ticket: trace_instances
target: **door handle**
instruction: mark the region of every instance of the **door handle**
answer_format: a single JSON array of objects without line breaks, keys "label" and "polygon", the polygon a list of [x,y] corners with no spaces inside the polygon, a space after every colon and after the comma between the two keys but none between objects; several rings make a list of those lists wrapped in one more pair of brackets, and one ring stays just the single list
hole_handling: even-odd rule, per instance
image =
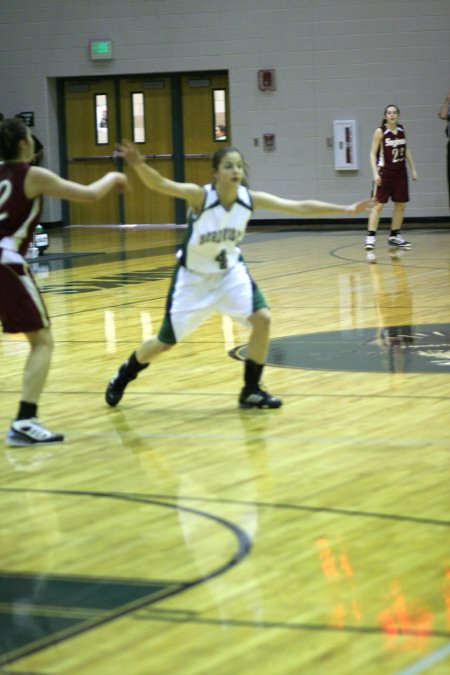
[{"label": "door handle", "polygon": [[143,156],[147,159],[173,159],[173,154],[147,154]]},{"label": "door handle", "polygon": [[[68,162],[89,161],[96,161],[103,160],[116,161],[120,158],[115,155],[92,155],[88,156],[74,156],[68,158]],[[184,156],[185,159],[212,159],[212,153],[186,153]],[[173,154],[146,154],[142,156],[146,159],[154,160],[163,159],[172,159],[174,158]]]},{"label": "door handle", "polygon": [[211,159],[213,155],[211,154],[213,153],[187,153],[183,156],[187,159],[193,159],[200,158]]},{"label": "door handle", "polygon": [[119,158],[112,155],[101,155],[97,156],[81,156],[69,157],[67,162],[87,161],[110,160],[114,161]]},{"label": "door handle", "polygon": [[[68,162],[87,161],[109,160],[116,161],[122,159],[115,155],[91,155],[89,156],[76,156],[68,158]],[[146,159],[173,159],[173,154],[147,154],[142,156]]]}]

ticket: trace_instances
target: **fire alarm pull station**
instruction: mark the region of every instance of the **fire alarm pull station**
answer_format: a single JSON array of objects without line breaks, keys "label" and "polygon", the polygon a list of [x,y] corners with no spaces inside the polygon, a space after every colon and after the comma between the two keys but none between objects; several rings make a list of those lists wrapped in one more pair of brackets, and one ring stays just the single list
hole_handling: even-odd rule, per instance
[{"label": "fire alarm pull station", "polygon": [[264,150],[269,151],[271,151],[275,149],[275,134],[273,133],[264,133],[263,136],[263,146]]},{"label": "fire alarm pull station", "polygon": [[258,70],[258,87],[260,91],[275,91],[276,87],[275,80],[275,69],[267,69],[263,70]]}]

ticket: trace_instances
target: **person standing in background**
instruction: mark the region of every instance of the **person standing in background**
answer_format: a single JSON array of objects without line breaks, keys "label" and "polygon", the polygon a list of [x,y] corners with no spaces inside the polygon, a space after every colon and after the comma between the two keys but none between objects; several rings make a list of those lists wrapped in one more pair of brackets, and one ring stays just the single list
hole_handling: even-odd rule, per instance
[{"label": "person standing in background", "polygon": [[411,167],[413,181],[418,179],[413,157],[407,146],[406,135],[403,125],[398,122],[400,111],[396,105],[390,105],[386,107],[381,125],[374,131],[370,152],[370,162],[374,181],[373,197],[377,202],[370,213],[365,246],[367,251],[374,250],[376,243],[376,235],[382,210],[390,197],[394,203],[390,235],[388,239],[388,245],[392,248],[410,248],[410,243],[401,238],[401,230],[403,222],[404,209],[409,199],[408,177],[406,163]]},{"label": "person standing in background", "polygon": [[439,110],[438,114],[441,119],[447,122],[446,130],[447,142],[447,182],[448,186],[449,208],[450,206],[450,89],[446,98],[442,104]]}]

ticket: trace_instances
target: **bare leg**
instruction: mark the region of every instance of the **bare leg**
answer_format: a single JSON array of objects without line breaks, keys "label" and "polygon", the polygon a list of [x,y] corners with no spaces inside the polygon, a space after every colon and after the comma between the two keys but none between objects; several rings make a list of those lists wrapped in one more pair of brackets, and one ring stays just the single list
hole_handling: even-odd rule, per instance
[{"label": "bare leg", "polygon": [[395,202],[392,215],[392,220],[391,227],[392,231],[401,231],[403,222],[404,211],[406,204],[404,203]]},{"label": "bare leg", "polygon": [[260,408],[273,409],[281,407],[282,401],[260,388],[260,381],[264,365],[266,360],[269,344],[271,317],[269,310],[265,308],[256,311],[249,318],[252,328],[248,346],[244,370],[244,387],[241,392],[239,399],[239,406],[244,409],[253,408]]},{"label": "bare leg", "polygon": [[151,362],[156,358],[162,353],[171,349],[174,345],[161,342],[158,337],[154,337],[144,342],[137,348],[136,353],[137,360],[142,364]]},{"label": "bare leg", "polygon": [[369,216],[368,223],[368,231],[377,232],[378,227],[381,214],[384,204],[378,202],[372,209]]},{"label": "bare leg", "polygon": [[256,311],[249,318],[252,328],[247,350],[247,358],[258,364],[263,365],[266,359],[269,345],[271,317],[269,309],[264,308]]},{"label": "bare leg", "polygon": [[37,404],[45,384],[49,372],[53,348],[53,339],[49,328],[44,328],[40,330],[27,333],[26,336],[30,344],[31,349],[26,362],[23,374],[21,400]]},{"label": "bare leg", "polygon": [[27,358],[23,374],[20,406],[17,418],[12,424],[5,441],[8,446],[34,446],[44,443],[62,442],[65,437],[61,434],[52,432],[44,427],[37,419],[37,406],[49,372],[53,347],[53,339],[49,328],[45,328],[25,334],[30,346],[30,352]]}]

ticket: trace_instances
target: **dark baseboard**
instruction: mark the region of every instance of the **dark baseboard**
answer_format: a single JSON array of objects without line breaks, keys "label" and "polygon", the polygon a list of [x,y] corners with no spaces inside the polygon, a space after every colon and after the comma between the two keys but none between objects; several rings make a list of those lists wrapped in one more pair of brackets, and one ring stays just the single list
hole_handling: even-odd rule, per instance
[{"label": "dark baseboard", "polygon": [[53,229],[63,227],[63,222],[61,221],[54,221],[52,222],[43,222],[39,223],[45,228],[43,229]]},{"label": "dark baseboard", "polygon": [[[354,218],[334,219],[328,220],[324,218],[310,219],[251,219],[249,225],[251,227],[274,227],[286,229],[296,229],[316,231],[333,231],[354,229],[357,230],[367,227],[367,217],[365,218]],[[448,217],[436,217],[404,218],[404,224],[407,229],[421,229],[425,228],[444,229],[450,230],[450,216]],[[390,230],[391,218],[381,218],[379,225],[379,230]]]},{"label": "dark baseboard", "polygon": [[[298,229],[316,231],[330,231],[354,229],[359,229],[367,227],[367,217],[363,218],[354,218],[332,219],[328,220],[325,218],[305,219],[252,219],[249,223],[249,227],[273,227],[289,229]],[[405,218],[404,223],[408,229],[421,229],[425,227],[431,227],[437,229],[450,229],[450,217],[435,217]],[[54,221],[52,222],[40,222],[44,229],[53,229],[70,226],[64,225],[62,221]],[[379,225],[379,229],[384,230],[389,230],[391,221],[390,218],[382,218]],[[348,227],[354,225],[353,229]]]}]

